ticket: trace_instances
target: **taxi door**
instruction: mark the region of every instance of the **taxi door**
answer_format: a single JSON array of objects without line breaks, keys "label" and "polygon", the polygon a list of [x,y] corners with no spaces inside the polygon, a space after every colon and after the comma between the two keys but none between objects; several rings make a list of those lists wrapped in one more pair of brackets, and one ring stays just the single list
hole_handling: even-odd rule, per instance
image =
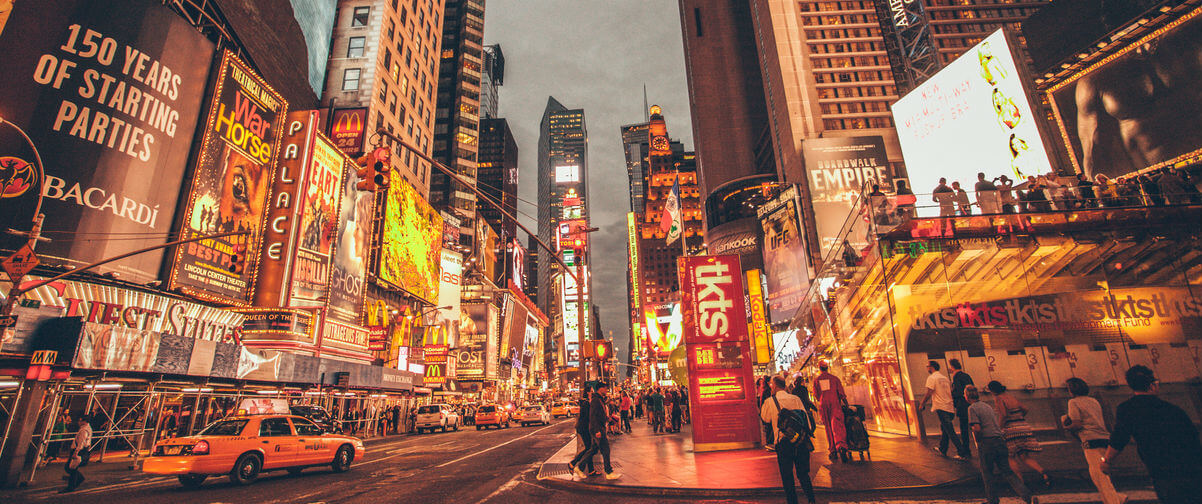
[{"label": "taxi door", "polygon": [[268,469],[278,468],[291,466],[296,464],[297,448],[297,443],[292,431],[291,425],[286,417],[270,417],[261,419],[259,430],[260,447],[265,454],[263,468]]},{"label": "taxi door", "polygon": [[296,465],[315,465],[329,463],[334,459],[333,447],[334,443],[323,436],[323,430],[313,422],[305,418],[293,417],[291,418],[296,434]]}]

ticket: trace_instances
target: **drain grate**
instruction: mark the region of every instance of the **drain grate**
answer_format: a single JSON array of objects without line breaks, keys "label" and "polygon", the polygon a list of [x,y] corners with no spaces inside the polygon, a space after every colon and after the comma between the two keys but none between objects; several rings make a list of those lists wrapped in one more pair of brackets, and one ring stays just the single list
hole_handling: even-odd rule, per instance
[{"label": "drain grate", "polygon": [[[539,473],[539,478],[547,478],[559,476],[566,476],[570,475],[567,463],[546,463],[541,466]],[[621,464],[615,461],[611,462],[611,464],[614,469],[620,468]],[[601,460],[597,460],[594,464],[600,464]]]}]

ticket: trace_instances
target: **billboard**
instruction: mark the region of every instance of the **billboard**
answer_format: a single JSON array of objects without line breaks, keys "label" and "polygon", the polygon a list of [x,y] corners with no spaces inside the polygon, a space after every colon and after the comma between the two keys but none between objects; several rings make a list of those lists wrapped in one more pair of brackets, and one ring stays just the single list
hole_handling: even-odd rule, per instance
[{"label": "billboard", "polygon": [[[81,266],[166,240],[172,226],[215,46],[161,2],[145,0],[114,2],[95,0],[0,0],[0,47],[4,70],[0,74],[0,116],[22,129],[37,148],[46,173],[45,181],[39,180],[35,154],[15,127],[0,125],[0,229],[29,230],[38,204],[38,187],[44,196],[40,212],[46,216],[42,236],[51,240],[38,245],[37,252],[44,264]],[[164,250],[132,256],[92,270],[98,273],[120,273],[122,279],[141,284],[159,279]],[[25,238],[2,232],[0,250],[17,250],[25,244]]]},{"label": "billboard", "polygon": [[330,282],[330,271],[338,223],[341,189],[345,168],[344,157],[325,136],[318,133],[312,145],[312,159],[307,171],[305,188],[299,201],[301,213],[298,229],[298,245],[292,269],[291,305],[320,306],[326,297]]},{"label": "billboard", "polygon": [[310,147],[316,134],[318,115],[315,110],[291,111],[286,116],[286,130],[282,137],[282,151],[272,184],[270,205],[267,211],[267,225],[264,229],[259,274],[255,284],[254,305],[270,307],[284,306],[280,299],[286,299],[290,281],[288,275],[295,249],[296,229],[301,207],[297,202],[301,197],[312,152]]},{"label": "billboard", "polygon": [[577,165],[563,165],[555,167],[555,180],[557,184],[573,183],[577,183],[581,182],[580,171],[580,167]]},{"label": "billboard", "polygon": [[367,108],[350,108],[348,109],[335,109],[331,121],[329,136],[335,147],[350,156],[355,156],[364,151],[364,144],[366,128]]},{"label": "billboard", "polygon": [[467,303],[462,306],[462,312],[459,318],[459,345],[451,351],[451,356],[457,360],[456,377],[462,379],[483,379],[496,377],[497,348],[498,332],[499,325],[497,319],[498,314],[495,306],[488,303]]},{"label": "billboard", "polygon": [[359,191],[355,187],[356,179],[348,174],[343,179],[341,187],[341,203],[337,224],[335,253],[332,263],[329,288],[327,317],[349,323],[358,323],[363,304],[368,257],[372,231],[375,194],[371,192]]},{"label": "billboard", "polygon": [[521,244],[519,240],[515,239],[510,244],[510,263],[511,279],[517,290],[525,290],[526,249]]},{"label": "billboard", "polygon": [[379,260],[379,279],[430,302],[437,299],[439,287],[439,274],[443,237],[443,220],[429,204],[397,171],[393,170],[385,204],[386,209],[383,227],[383,243]]},{"label": "billboard", "polygon": [[190,243],[176,247],[169,287],[180,287],[196,296],[236,304],[245,304],[258,266],[258,244],[262,235],[267,201],[287,106],[281,97],[230,52],[226,50],[222,57],[184,216],[181,237],[188,238],[224,232],[244,231],[248,234]]},{"label": "billboard", "polygon": [[758,416],[754,414],[757,400],[754,384],[741,266],[737,255],[682,257],[678,258],[691,410],[694,414],[693,439],[695,451],[702,451],[747,448],[755,445],[760,439]]},{"label": "billboard", "polygon": [[887,170],[888,162],[883,138],[879,136],[860,136],[856,137],[834,137],[802,140],[802,146],[809,190],[813,208],[816,232],[820,241],[822,258],[834,246],[841,230],[851,216],[853,205],[862,192],[870,192],[873,183],[879,184],[882,190],[891,190],[892,180]]},{"label": "billboard", "polygon": [[[892,110],[911,186],[915,193],[931,193],[942,176],[968,185],[974,181],[977,172],[983,172],[989,178],[1006,175],[1017,180],[1025,180],[1028,175],[1045,175],[1053,170],[1037,123],[1040,119],[1034,114],[1004,31],[1000,28],[893,105]],[[937,215],[938,209],[929,205],[918,209],[920,215]]]},{"label": "billboard", "polygon": [[758,365],[771,363],[772,359],[773,344],[765,311],[763,284],[760,270],[750,270],[745,273],[749,306],[750,319],[749,324],[753,353],[754,363]]},{"label": "billboard", "polygon": [[447,334],[447,339],[451,342],[459,341],[459,329],[462,323],[460,302],[461,296],[461,281],[463,273],[463,259],[460,253],[444,249],[442,249],[440,262],[441,268],[437,306],[443,309],[434,310],[431,316],[432,320],[431,324],[441,327]]},{"label": "billboard", "polygon": [[515,357],[520,361],[524,344],[526,327],[529,316],[529,309],[515,298],[509,297],[506,304],[505,325],[506,329],[502,337],[502,342],[499,354],[502,362],[511,363]]},{"label": "billboard", "polygon": [[1065,146],[1075,169],[1091,177],[1101,173],[1112,178],[1151,167],[1166,166],[1202,154],[1202,92],[1198,91],[1195,77],[1202,71],[1197,55],[1202,49],[1202,8],[1196,10],[1172,22],[1052,87],[1047,92],[1057,123],[1060,140]]},{"label": "billboard", "polygon": [[800,226],[797,191],[795,186],[791,186],[773,200],[758,208],[763,236],[763,260],[767,278],[766,287],[770,320],[773,324],[790,320],[801,304],[801,300],[811,283],[808,268],[809,260]]}]

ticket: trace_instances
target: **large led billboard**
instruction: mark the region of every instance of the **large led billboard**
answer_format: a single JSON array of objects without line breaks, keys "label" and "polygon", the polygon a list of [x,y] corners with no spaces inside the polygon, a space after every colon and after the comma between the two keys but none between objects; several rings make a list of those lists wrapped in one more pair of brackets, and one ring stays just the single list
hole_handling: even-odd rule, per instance
[{"label": "large led billboard", "polygon": [[288,104],[231,51],[225,51],[213,91],[213,95],[183,221],[182,237],[188,238],[233,231],[244,231],[248,234],[195,242],[177,247],[169,287],[179,287],[198,296],[238,304],[246,303],[258,266],[258,245],[263,232],[268,195]]},{"label": "large led billboard", "polygon": [[1196,77],[1202,75],[1198,55],[1202,48],[1202,8],[1199,8],[1050,88],[1047,93],[1057,121],[1060,140],[1066,147],[1074,167],[1092,178],[1098,174],[1114,177],[1151,167],[1168,165],[1202,154],[1202,95]]},{"label": "large led billboard", "polygon": [[379,278],[383,281],[405,290],[430,302],[434,302],[438,295],[443,233],[443,220],[439,215],[413,187],[394,170],[391,175],[392,180],[387,193],[385,217],[383,224],[383,242],[379,264]]},{"label": "large led billboard", "polygon": [[[931,193],[942,176],[969,186],[976,181],[976,172],[984,172],[989,179],[1005,174],[1015,180],[1025,180],[1027,176],[1047,174],[1053,170],[1037,123],[1040,119],[1034,114],[1005,32],[999,29],[894,104],[892,110],[912,190],[920,194]],[[930,205],[919,208],[920,215],[936,215],[939,209]]]},{"label": "large led billboard", "polygon": [[581,181],[580,172],[580,167],[577,165],[562,165],[555,168],[555,181],[560,184],[569,183],[578,183]]},{"label": "large led billboard", "polygon": [[432,324],[443,327],[448,333],[448,341],[459,341],[459,328],[461,324],[461,281],[463,273],[463,257],[461,253],[442,248],[440,262],[441,268],[437,301],[438,309],[431,312]]},{"label": "large led billboard", "polygon": [[[0,116],[22,129],[36,146],[45,169],[45,181],[39,181],[34,152],[15,127],[0,124],[0,229],[30,230],[40,187],[44,198],[39,211],[46,216],[37,253],[44,264],[79,266],[167,240],[171,231],[214,52],[213,44],[161,1],[139,0],[25,0],[0,2]],[[164,250],[132,256],[91,270],[100,273],[120,273],[121,279],[143,284],[159,279]],[[0,250],[16,250],[25,244],[25,237],[0,232]]]}]

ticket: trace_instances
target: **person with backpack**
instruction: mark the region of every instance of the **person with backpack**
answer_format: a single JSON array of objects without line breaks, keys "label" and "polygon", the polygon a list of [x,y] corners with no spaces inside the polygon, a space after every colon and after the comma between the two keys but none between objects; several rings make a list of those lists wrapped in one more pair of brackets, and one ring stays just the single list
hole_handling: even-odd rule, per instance
[{"label": "person with backpack", "polygon": [[809,457],[814,448],[811,439],[814,428],[814,424],[800,398],[787,392],[784,377],[775,376],[771,378],[772,396],[761,405],[760,418],[773,427],[775,450],[787,504],[798,504],[794,475],[800,482],[809,504],[815,504],[815,497],[809,471]]}]

